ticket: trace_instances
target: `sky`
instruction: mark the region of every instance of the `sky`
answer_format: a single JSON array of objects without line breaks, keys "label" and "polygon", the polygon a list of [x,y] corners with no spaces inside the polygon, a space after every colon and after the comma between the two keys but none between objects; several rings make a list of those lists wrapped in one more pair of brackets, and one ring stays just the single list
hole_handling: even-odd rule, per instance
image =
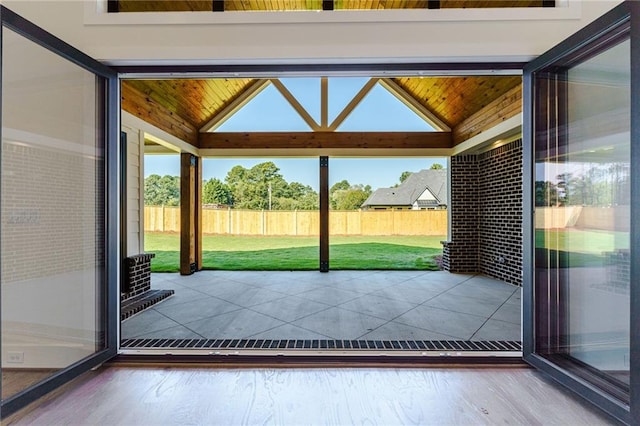
[{"label": "sky", "polygon": [[[377,84],[340,126],[337,131],[430,131],[431,127],[384,88]],[[329,164],[329,177],[330,185],[345,179],[352,184],[371,185],[373,189],[393,186],[399,182],[399,176],[405,171],[415,172],[428,168],[435,162],[446,166],[446,158],[331,158]],[[273,85],[269,85],[256,97],[220,126],[217,130],[226,132],[241,131],[311,131],[306,124]],[[203,179],[207,180],[214,177],[223,180],[229,170],[236,164],[248,168],[265,161],[273,161],[279,168],[285,180],[289,182],[299,182],[318,190],[319,168],[319,158],[204,158],[203,163]],[[320,122],[320,78],[286,78],[280,80],[316,121]],[[329,78],[328,121],[332,122],[368,79],[357,77]],[[144,177],[154,174],[178,176],[180,172],[178,155],[145,155]]]}]

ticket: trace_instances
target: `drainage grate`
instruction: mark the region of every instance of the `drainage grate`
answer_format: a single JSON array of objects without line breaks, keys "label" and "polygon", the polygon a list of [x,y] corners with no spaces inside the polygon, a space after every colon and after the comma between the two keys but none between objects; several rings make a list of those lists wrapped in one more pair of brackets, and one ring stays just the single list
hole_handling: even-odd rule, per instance
[{"label": "drainage grate", "polygon": [[121,342],[121,349],[151,349],[155,348],[172,349],[242,350],[253,349],[298,350],[370,350],[405,351],[488,352],[520,352],[522,348],[520,341],[475,341],[441,340],[437,341],[427,340],[308,340],[286,339],[277,340],[261,339],[126,339]]}]

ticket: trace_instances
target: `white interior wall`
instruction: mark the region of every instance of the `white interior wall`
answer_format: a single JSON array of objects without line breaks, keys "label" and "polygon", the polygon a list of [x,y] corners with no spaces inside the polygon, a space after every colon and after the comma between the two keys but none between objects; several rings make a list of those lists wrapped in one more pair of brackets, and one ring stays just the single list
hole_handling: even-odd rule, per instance
[{"label": "white interior wall", "polygon": [[616,5],[621,0],[564,0],[565,8],[502,11],[444,10],[351,12],[335,11],[329,14],[313,12],[285,12],[257,13],[227,12],[220,14],[199,13],[167,14],[101,14],[97,12],[105,0],[66,1],[48,0],[4,0],[3,4],[97,59],[112,63],[150,62],[159,63],[172,63],[188,61],[199,63],[288,63],[383,61],[388,62],[435,61],[521,61],[533,58],[584,26]]}]

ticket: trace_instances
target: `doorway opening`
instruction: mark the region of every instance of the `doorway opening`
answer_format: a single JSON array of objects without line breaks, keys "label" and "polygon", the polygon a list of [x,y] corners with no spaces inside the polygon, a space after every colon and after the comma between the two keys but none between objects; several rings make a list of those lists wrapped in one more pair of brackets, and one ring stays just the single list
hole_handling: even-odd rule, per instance
[{"label": "doorway opening", "polygon": [[[175,295],[122,323],[122,347],[133,354],[160,348],[182,351],[241,350],[364,350],[410,352],[452,351],[473,355],[496,352],[505,357],[520,353],[520,285],[485,272],[497,269],[461,269],[461,259],[477,258],[483,246],[465,255],[452,243],[450,193],[455,194],[459,220],[482,201],[476,193],[473,207],[454,188],[450,158],[473,158],[477,185],[479,158],[493,150],[508,151],[503,146],[517,138],[518,127],[509,129],[511,140],[473,145],[472,149],[457,151],[453,148],[473,138],[486,117],[487,99],[450,106],[426,106],[420,102],[420,90],[465,90],[492,97],[491,103],[517,102],[520,76],[482,77],[394,78],[354,77],[182,80],[129,80],[123,82],[123,100],[143,93],[170,109],[169,97],[178,102],[200,91],[219,104],[218,112],[181,112],[198,136],[180,135],[194,150],[199,173],[190,191],[200,195],[200,206],[191,222],[198,232],[180,232],[179,239],[200,251],[193,276],[154,272],[151,277],[153,288],[175,290]],[[317,177],[309,181],[283,173],[289,163]],[[400,111],[395,123],[417,121],[405,128],[389,125],[393,109]],[[376,182],[378,177],[397,168],[392,180]],[[332,89],[343,87],[342,96],[331,97]],[[278,124],[289,113],[298,120]],[[460,171],[466,168],[460,160],[451,162]],[[378,99],[383,99],[394,107],[381,108]],[[283,113],[274,112],[276,103],[282,106]],[[377,106],[379,120],[372,115]],[[154,125],[164,126],[159,118]]]}]

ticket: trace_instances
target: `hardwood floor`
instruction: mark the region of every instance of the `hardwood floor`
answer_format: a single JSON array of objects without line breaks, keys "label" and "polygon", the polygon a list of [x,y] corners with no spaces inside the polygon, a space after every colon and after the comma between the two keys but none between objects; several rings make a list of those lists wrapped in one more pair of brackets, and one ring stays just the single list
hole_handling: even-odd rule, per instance
[{"label": "hardwood floor", "polygon": [[52,369],[10,369],[2,368],[2,399],[5,399],[22,391],[48,377],[55,373],[58,370]]},{"label": "hardwood floor", "polygon": [[183,425],[191,424],[224,425],[280,424],[285,425],[313,424],[340,425],[368,424],[373,425],[483,425],[506,424],[539,425],[602,425],[616,423],[549,381],[536,371],[523,367],[495,368],[263,368],[142,367],[111,366],[79,382],[72,388],[8,423],[20,425]]}]

